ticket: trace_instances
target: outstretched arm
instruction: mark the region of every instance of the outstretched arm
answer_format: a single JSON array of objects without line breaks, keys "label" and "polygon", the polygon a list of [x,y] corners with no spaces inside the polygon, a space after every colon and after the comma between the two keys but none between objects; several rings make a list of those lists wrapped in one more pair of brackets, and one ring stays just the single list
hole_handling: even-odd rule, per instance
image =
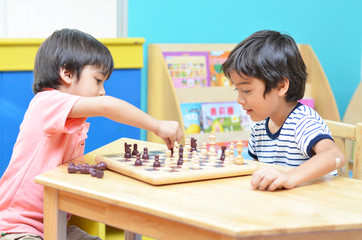
[{"label": "outstretched arm", "polygon": [[251,181],[251,185],[253,189],[274,191],[275,190],[282,187],[289,189],[301,184],[323,176],[344,165],[345,161],[345,157],[332,140],[328,139],[323,139],[315,144],[313,149],[316,154],[310,159],[299,166],[286,171],[271,167],[266,168],[256,171],[253,175]]},{"label": "outstretched arm", "polygon": [[79,99],[75,104],[68,116],[68,118],[76,118],[89,117],[102,116],[108,118],[117,122],[140,128],[154,132],[155,134],[163,139],[169,148],[173,147],[174,141],[180,141],[182,137],[182,131],[178,122],[174,121],[161,121],[154,118],[126,101],[109,96],[99,96],[97,97],[87,97]]}]

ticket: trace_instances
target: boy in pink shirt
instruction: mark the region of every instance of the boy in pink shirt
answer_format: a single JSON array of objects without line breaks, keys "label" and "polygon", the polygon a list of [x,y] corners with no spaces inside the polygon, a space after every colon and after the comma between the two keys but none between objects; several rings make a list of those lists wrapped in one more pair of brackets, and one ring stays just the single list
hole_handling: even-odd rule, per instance
[{"label": "boy in pink shirt", "polygon": [[[25,114],[9,165],[0,181],[0,224],[1,240],[10,239],[43,239],[43,186],[36,184],[33,179],[41,173],[67,162],[84,154],[84,144],[89,126],[85,121],[87,117],[103,116],[118,122],[145,129],[153,132],[164,140],[170,149],[175,141],[179,141],[182,137],[182,132],[178,122],[157,120],[125,101],[105,95],[104,83],[110,76],[113,70],[113,59],[108,49],[100,42],[88,34],[76,30],[65,29],[55,32],[40,45],[35,61],[33,90],[35,94]],[[82,239],[99,239],[98,237],[82,236]],[[69,232],[67,239],[74,239]]]}]

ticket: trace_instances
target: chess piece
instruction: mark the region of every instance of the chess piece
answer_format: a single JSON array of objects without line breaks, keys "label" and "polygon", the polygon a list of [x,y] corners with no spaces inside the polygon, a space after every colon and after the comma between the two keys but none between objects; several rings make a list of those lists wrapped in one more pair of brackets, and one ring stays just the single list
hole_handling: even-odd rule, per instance
[{"label": "chess piece", "polygon": [[148,150],[148,149],[149,148],[145,147],[143,152],[142,159],[147,160],[149,159]]},{"label": "chess piece", "polygon": [[222,151],[220,156],[220,160],[223,161],[225,160],[225,154],[226,146],[222,146],[221,148],[221,152]]},{"label": "chess piece", "polygon": [[189,169],[188,158],[189,153],[186,151],[184,151],[183,154],[183,162],[182,169],[187,170]]},{"label": "chess piece", "polygon": [[177,163],[179,159],[179,147],[177,143],[178,142],[175,142],[174,149],[174,151],[172,157],[173,162]]},{"label": "chess piece", "polygon": [[153,167],[160,167],[161,165],[159,161],[159,155],[155,155],[155,160],[153,164]]},{"label": "chess piece", "polygon": [[196,151],[197,151],[197,139],[193,138],[191,138],[191,145],[190,143],[191,147],[191,152]]},{"label": "chess piece", "polygon": [[230,163],[230,157],[229,159],[230,151],[229,150],[225,150],[225,154],[224,165],[229,165]]},{"label": "chess piece", "polygon": [[133,146],[132,156],[135,155],[137,155],[138,151],[138,146],[139,145],[135,144]]},{"label": "chess piece", "polygon": [[129,144],[125,143],[124,146],[125,150],[125,154],[124,157],[127,158],[131,158],[132,157],[131,152],[131,147],[130,149],[131,145],[132,144]]},{"label": "chess piece", "polygon": [[241,141],[238,141],[237,143],[237,147],[236,149],[238,154],[237,155],[237,156],[234,161],[235,164],[242,165],[244,163],[242,154],[241,153],[243,150],[243,146],[241,145],[243,145]]},{"label": "chess piece", "polygon": [[185,140],[185,150],[187,146],[188,148],[190,145],[190,140],[191,139],[187,138]]},{"label": "chess piece", "polygon": [[193,154],[192,159],[192,169],[200,169],[200,166],[199,159],[197,155],[198,154]]},{"label": "chess piece", "polygon": [[183,145],[181,144],[179,148],[179,157],[181,157],[182,159],[184,150],[183,148]]},{"label": "chess piece", "polygon": [[183,158],[181,154],[178,159],[177,164],[179,166],[183,165]]},{"label": "chess piece", "polygon": [[101,170],[97,170],[99,171],[96,171],[95,176],[98,178],[103,178],[104,174],[105,173]]},{"label": "chess piece", "polygon": [[178,150],[180,146],[176,140],[174,143],[174,148],[178,148]]},{"label": "chess piece", "polygon": [[107,166],[108,165],[104,162],[99,162],[96,166],[97,169],[100,170],[105,170]]},{"label": "chess piece", "polygon": [[135,166],[142,166],[142,161],[139,159],[141,158],[139,152],[136,157]]},{"label": "chess piece", "polygon": [[207,150],[207,145],[204,141],[202,144],[202,148],[201,153],[203,157],[203,158],[207,158],[208,153]]},{"label": "chess piece", "polygon": [[234,152],[235,152],[234,148],[234,144],[235,143],[231,142],[229,150],[230,154],[229,155],[229,160],[232,164],[234,161]]},{"label": "chess piece", "polygon": [[75,173],[80,170],[78,166],[77,166],[73,163],[69,163],[68,168],[68,173]]},{"label": "chess piece", "polygon": [[209,136],[209,143],[210,147],[209,148],[209,152],[214,153],[216,152],[215,146],[216,142],[215,143],[216,137],[214,130],[213,132],[212,130]]},{"label": "chess piece", "polygon": [[172,163],[171,160],[171,152],[170,150],[166,150],[166,156],[165,160],[164,165],[166,168],[171,168]]},{"label": "chess piece", "polygon": [[215,153],[210,155],[209,154],[209,158],[210,162],[215,163],[216,162],[216,158]]}]

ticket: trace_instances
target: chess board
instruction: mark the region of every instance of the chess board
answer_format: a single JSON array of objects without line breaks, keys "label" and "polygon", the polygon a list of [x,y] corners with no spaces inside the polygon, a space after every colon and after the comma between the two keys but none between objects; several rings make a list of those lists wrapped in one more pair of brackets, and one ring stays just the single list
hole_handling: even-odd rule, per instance
[{"label": "chess board", "polygon": [[[176,160],[171,166],[167,167],[164,164],[166,156],[165,152],[161,150],[148,150],[149,160],[140,159],[142,160],[142,166],[135,166],[136,157],[132,155],[132,158],[125,158],[123,153],[114,153],[98,155],[95,160],[98,163],[103,161],[107,164],[107,168],[128,176],[148,183],[154,185],[160,185],[194,181],[220,178],[253,174],[257,167],[255,163],[244,161],[244,164],[238,165],[233,163],[225,165],[223,161],[217,160],[213,162],[209,161],[208,157],[200,157],[199,162],[199,168],[194,169],[190,159],[188,162],[188,166],[178,166]],[[162,167],[153,167],[155,154],[159,155],[159,161]]]}]

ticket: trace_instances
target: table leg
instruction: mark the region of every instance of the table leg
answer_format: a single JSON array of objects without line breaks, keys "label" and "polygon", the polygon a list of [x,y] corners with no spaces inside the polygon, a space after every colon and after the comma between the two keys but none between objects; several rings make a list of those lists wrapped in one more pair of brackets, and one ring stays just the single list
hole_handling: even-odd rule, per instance
[{"label": "table leg", "polygon": [[58,192],[54,189],[48,187],[44,187],[44,239],[51,239],[66,240],[66,226],[67,222],[66,217],[66,213],[58,209]]},{"label": "table leg", "polygon": [[142,235],[141,235],[131,232],[125,230],[124,233],[125,240],[142,240]]}]

